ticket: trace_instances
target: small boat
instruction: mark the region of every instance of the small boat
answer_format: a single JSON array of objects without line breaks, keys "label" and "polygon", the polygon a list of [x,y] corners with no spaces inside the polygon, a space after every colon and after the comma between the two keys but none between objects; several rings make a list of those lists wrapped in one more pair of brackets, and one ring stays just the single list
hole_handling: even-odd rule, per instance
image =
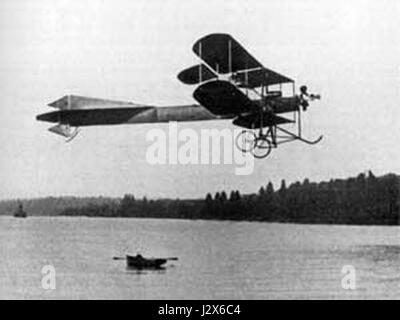
[{"label": "small boat", "polygon": [[25,218],[27,217],[27,213],[23,210],[23,206],[22,203],[19,203],[17,210],[14,213],[14,217],[21,218]]},{"label": "small boat", "polygon": [[145,258],[140,254],[138,254],[135,256],[126,255],[127,266],[130,268],[141,269],[160,269],[168,260],[169,259],[161,258]]}]

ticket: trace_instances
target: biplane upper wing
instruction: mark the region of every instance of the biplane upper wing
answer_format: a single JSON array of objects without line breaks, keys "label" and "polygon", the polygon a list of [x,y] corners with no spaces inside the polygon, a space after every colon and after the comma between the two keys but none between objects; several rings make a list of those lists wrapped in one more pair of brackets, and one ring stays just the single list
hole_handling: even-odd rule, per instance
[{"label": "biplane upper wing", "polygon": [[232,78],[241,88],[254,88],[258,87],[284,83],[294,82],[293,80],[279,73],[265,67],[259,62],[237,41],[231,36],[227,34],[210,34],[198,40],[193,47],[193,51],[209,66],[217,73],[222,74],[232,73]]},{"label": "biplane upper wing", "polygon": [[200,104],[214,114],[219,116],[236,115],[252,112],[258,110],[258,105],[247,97],[247,96],[231,83],[227,81],[217,80],[208,82],[201,85],[194,91],[193,96]]},{"label": "biplane upper wing", "polygon": [[193,84],[197,84],[203,82],[213,79],[217,79],[217,76],[210,68],[203,64],[199,64],[181,71],[178,75],[178,79],[182,82],[189,85]]},{"label": "biplane upper wing", "polygon": [[193,49],[194,53],[197,55],[215,71],[218,73],[222,74],[263,67],[261,63],[256,60],[253,56],[249,54],[245,48],[231,36],[227,34],[217,33],[208,35],[200,39],[194,44]]},{"label": "biplane upper wing", "polygon": [[232,75],[232,79],[239,87],[244,88],[255,88],[263,86],[267,86],[271,85],[287,83],[292,83],[295,81],[291,79],[272,70],[263,67],[262,69],[258,69],[254,70],[237,72]]}]

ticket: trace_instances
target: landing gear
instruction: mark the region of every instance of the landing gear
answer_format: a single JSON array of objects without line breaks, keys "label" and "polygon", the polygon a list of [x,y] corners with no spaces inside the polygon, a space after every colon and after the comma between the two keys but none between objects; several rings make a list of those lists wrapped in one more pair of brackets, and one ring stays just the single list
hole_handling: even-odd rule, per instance
[{"label": "landing gear", "polygon": [[236,147],[241,151],[245,153],[252,151],[254,148],[255,142],[257,138],[256,134],[252,131],[248,130],[243,130],[236,136],[235,143]]},{"label": "landing gear", "polygon": [[277,148],[278,145],[284,143],[298,140],[307,144],[313,145],[319,143],[323,137],[321,136],[314,140],[309,140],[301,137],[301,135],[291,132],[279,126],[275,125],[268,128],[265,134],[261,129],[258,133],[258,136],[253,130],[244,130],[238,134],[235,140],[236,147],[241,151],[245,153],[250,152],[255,158],[259,159],[266,158],[271,152],[273,148]]},{"label": "landing gear", "polygon": [[250,130],[244,130],[238,134],[235,140],[236,147],[241,151],[245,153],[250,152],[254,157],[259,159],[267,157],[271,152],[274,145],[272,140],[271,130],[267,130],[267,134],[263,134],[261,129],[258,135]]},{"label": "landing gear", "polygon": [[265,158],[271,153],[272,149],[272,145],[268,138],[264,136],[260,136],[256,138],[255,142],[254,147],[251,151],[252,155],[256,158],[260,159]]}]

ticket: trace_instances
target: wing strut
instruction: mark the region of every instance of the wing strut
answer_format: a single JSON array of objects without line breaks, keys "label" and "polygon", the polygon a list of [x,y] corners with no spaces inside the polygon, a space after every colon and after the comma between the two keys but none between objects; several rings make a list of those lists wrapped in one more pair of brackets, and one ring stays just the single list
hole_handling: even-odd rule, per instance
[{"label": "wing strut", "polygon": [[228,41],[228,59],[229,69],[229,73],[232,73],[232,42],[230,38]]},{"label": "wing strut", "polygon": [[[199,75],[199,80],[201,84],[202,82],[202,64],[200,60]],[[199,51],[200,59],[201,61],[202,50],[201,45],[201,41],[199,44]]]}]

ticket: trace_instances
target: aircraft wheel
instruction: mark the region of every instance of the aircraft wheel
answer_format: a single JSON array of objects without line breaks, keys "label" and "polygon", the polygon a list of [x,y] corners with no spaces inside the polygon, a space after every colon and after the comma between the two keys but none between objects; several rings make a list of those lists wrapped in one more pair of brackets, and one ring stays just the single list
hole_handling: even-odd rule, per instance
[{"label": "aircraft wheel", "polygon": [[251,151],[254,149],[255,145],[256,137],[255,133],[249,130],[243,130],[242,132],[238,134],[235,140],[235,144],[237,148],[241,151],[246,153]]},{"label": "aircraft wheel", "polygon": [[270,153],[272,149],[271,142],[267,139],[263,137],[257,137],[255,141],[254,150],[253,148],[252,153],[254,157],[259,159],[266,158]]}]

